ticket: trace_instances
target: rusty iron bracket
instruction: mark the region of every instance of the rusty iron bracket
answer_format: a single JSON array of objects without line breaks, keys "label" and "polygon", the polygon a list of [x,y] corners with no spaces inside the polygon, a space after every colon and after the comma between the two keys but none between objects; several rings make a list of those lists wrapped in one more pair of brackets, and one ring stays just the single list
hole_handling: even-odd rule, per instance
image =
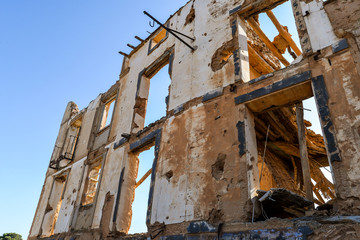
[{"label": "rusty iron bracket", "polygon": [[167,27],[161,23],[156,19],[148,13],[145,11],[144,10],[144,14],[151,18],[152,20],[158,24],[163,28],[165,29],[176,38],[186,45],[187,46],[194,51],[196,49],[194,48],[187,43],[181,38],[177,35],[175,33],[179,34],[194,41],[194,39],[190,37],[175,30],[171,29]]}]

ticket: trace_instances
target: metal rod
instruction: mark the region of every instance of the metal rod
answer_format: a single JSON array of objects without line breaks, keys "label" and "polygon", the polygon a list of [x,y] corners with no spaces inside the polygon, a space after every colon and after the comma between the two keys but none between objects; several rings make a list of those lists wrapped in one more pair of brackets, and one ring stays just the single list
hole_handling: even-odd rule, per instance
[{"label": "metal rod", "polygon": [[260,175],[259,184],[260,185],[262,177],[263,170],[265,158],[266,151],[268,139],[268,136],[270,128],[270,124],[269,123],[266,135],[266,137],[264,151],[262,159],[262,163]]},{"label": "metal rod", "polygon": [[166,28],[166,30],[171,31],[172,31],[181,35],[193,41],[195,41],[195,39],[188,36],[182,33],[172,29],[168,28]]},{"label": "metal rod", "polygon": [[170,30],[156,19],[148,13],[145,11],[144,10],[144,14],[151,18],[153,20],[158,24],[165,29],[176,38],[186,45],[187,46],[194,51],[195,49],[191,46],[178,36],[171,30]]}]

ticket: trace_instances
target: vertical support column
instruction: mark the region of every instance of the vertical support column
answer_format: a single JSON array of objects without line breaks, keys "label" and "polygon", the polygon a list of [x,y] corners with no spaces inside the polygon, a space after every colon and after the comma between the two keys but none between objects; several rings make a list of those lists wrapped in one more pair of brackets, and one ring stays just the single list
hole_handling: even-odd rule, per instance
[{"label": "vertical support column", "polygon": [[302,50],[302,51],[304,54],[309,53],[312,51],[311,44],[310,45],[309,35],[307,31],[305,22],[304,18],[302,14],[302,10],[300,4],[300,0],[291,0],[291,3],[295,20],[296,25]]},{"label": "vertical support column", "polygon": [[[334,161],[335,162],[341,162],[340,150],[338,149],[338,145],[335,136],[335,131],[333,123],[330,117],[330,111],[328,106],[328,102],[329,96],[325,84],[324,77],[321,75],[312,79],[312,87],[316,104],[318,111],[323,134],[324,138],[325,146],[327,153],[328,158],[331,169],[333,169],[332,165]],[[336,181],[337,177],[334,176],[334,171],[332,170],[333,177],[335,186],[337,186]]]},{"label": "vertical support column", "polygon": [[300,103],[296,104],[296,118],[298,130],[298,137],[300,154],[302,170],[304,185],[306,194],[306,198],[311,201],[313,201],[312,185],[311,180],[309,163],[308,156],[306,141],[305,128],[304,120],[303,105],[301,101]]},{"label": "vertical support column", "polygon": [[137,89],[135,99],[135,103],[133,116],[132,123],[132,128],[131,132],[134,133],[138,132],[139,130],[143,129],[145,121],[146,111],[146,106],[149,93],[150,85],[150,79],[148,78],[144,75],[146,70],[147,69],[143,69],[139,74],[138,76]]},{"label": "vertical support column", "polygon": [[232,34],[235,41],[237,40],[238,42],[238,48],[234,50],[233,54],[234,60],[235,82],[248,82],[250,79],[250,73],[249,60],[247,40],[245,19],[238,17],[240,16],[236,16],[231,22]]},{"label": "vertical support column", "polygon": [[247,201],[254,198],[256,196],[256,192],[259,188],[259,173],[257,165],[258,161],[258,157],[257,148],[255,128],[254,117],[250,110],[244,105],[239,105],[239,120],[237,124],[238,134],[239,147],[240,163],[241,164],[240,168],[246,170],[246,176],[244,171],[241,172],[240,175],[246,177],[243,182],[247,183],[247,187],[248,191],[247,194],[241,195],[241,203],[239,204],[244,204],[241,208],[245,208],[245,203]]}]

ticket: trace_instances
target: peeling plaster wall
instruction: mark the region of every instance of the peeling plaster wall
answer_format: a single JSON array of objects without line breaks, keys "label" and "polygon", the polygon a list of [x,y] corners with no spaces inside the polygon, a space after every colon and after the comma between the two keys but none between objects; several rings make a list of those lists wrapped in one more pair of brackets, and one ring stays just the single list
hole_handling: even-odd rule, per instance
[{"label": "peeling plaster wall", "polygon": [[50,176],[45,179],[45,181],[41,195],[39,201],[38,207],[36,211],[32,226],[30,230],[29,237],[35,237],[39,235],[42,223],[43,218],[44,216],[47,203],[51,190],[53,182],[53,178],[54,177]]},{"label": "peeling plaster wall", "polygon": [[[303,60],[266,77],[249,81],[248,52],[244,44],[243,17],[247,14],[253,14],[259,6],[277,4],[282,1],[194,0],[189,2],[168,20],[169,27],[194,38],[193,42],[185,40],[197,49],[193,51],[170,35],[149,54],[149,39],[138,49],[125,59],[120,79],[108,92],[100,95],[79,113],[76,104],[70,102],[67,106],[55,145],[63,145],[72,118],[82,113],[82,123],[74,160],[66,169],[58,170],[48,169],[46,178],[28,239],[36,239],[39,234],[47,235],[53,218],[44,216],[51,193],[54,176],[69,169],[68,180],[54,233],[69,238],[76,232],[81,239],[100,239],[129,231],[132,213],[131,206],[133,201],[138,167],[138,150],[130,151],[130,145],[152,132],[162,129],[150,213],[150,232],[162,223],[166,225],[166,234],[185,234],[191,226],[206,229],[212,233],[223,223],[232,223],[225,229],[230,232],[246,231],[245,235],[277,236],[281,231],[292,236],[306,236],[298,228],[287,222],[285,230],[267,223],[250,226],[246,225],[252,210],[251,200],[259,186],[256,138],[253,117],[248,104],[235,105],[234,97],[276,84],[281,85],[282,80],[308,71],[310,77],[323,76],[328,94],[329,117],[334,125],[331,131],[335,137],[342,162],[331,162],[337,195],[336,205],[339,214],[360,215],[360,110],[360,92],[359,61],[360,31],[359,14],[354,14],[347,8],[353,8],[355,13],[360,13],[360,6],[357,1],[343,0],[331,0],[325,3],[325,11],[321,1],[292,1],[296,14],[302,14],[305,24],[296,18],[301,26],[302,46],[305,52]],[[136,134],[133,128],[135,98],[138,90],[139,80],[148,78],[139,74],[171,49],[172,51],[171,82],[167,118]],[[95,202],[85,210],[81,203],[90,162],[100,156],[104,157],[101,180]],[[118,93],[111,126],[98,133],[102,101],[114,91]],[[230,57],[216,67],[212,67],[212,59],[216,52]],[[239,6],[250,9],[243,16],[230,16],[229,11]],[[232,51],[240,48],[241,57],[240,72],[236,73],[237,56],[231,56]],[[263,102],[257,108],[266,108],[269,103]],[[320,236],[326,236],[319,228],[315,232]],[[122,137],[123,133],[131,134],[129,140]],[[146,97],[147,93],[143,88],[140,97]],[[345,44],[343,49],[336,50],[340,44]],[[232,29],[234,19],[238,30]],[[311,88],[307,93],[301,96],[311,96]],[[278,231],[259,230],[273,228]],[[241,79],[236,78],[241,73]]]},{"label": "peeling plaster wall", "polygon": [[[244,218],[245,214],[243,208],[238,208],[241,203],[239,199],[242,191],[247,192],[246,176],[241,175],[236,127],[236,119],[232,111],[234,104],[231,98],[224,97],[208,103],[195,106],[175,118],[170,118],[163,128],[161,149],[159,154],[158,169],[155,182],[154,199],[151,223],[160,222],[167,224],[206,219],[215,224],[222,222]],[[173,175],[169,178],[168,171],[172,171]]]},{"label": "peeling plaster wall", "polygon": [[313,51],[314,52],[330,45],[340,40],[340,39],[336,37],[333,30],[328,17],[323,7],[323,1],[312,1],[306,4],[304,1],[300,1],[302,11],[305,21],[310,40]]},{"label": "peeling plaster wall", "polygon": [[[211,58],[217,48],[221,47],[225,42],[232,39],[229,16],[228,12],[233,6],[233,1],[223,1],[216,1],[216,5],[208,1],[190,1],[180,10],[180,14],[174,14],[168,21],[170,28],[181,32],[196,39],[193,43],[191,40],[185,40],[197,49],[193,52],[185,45],[181,43],[170,34],[168,35],[167,39],[148,55],[148,43],[146,43],[131,56],[129,63],[130,71],[119,81],[121,82],[119,108],[121,109],[119,115],[123,116],[116,131],[125,132],[130,132],[129,119],[133,116],[128,112],[132,112],[139,73],[157,59],[167,49],[175,45],[174,57],[172,71],[172,79],[169,102],[169,111],[193,98],[200,96],[219,87],[223,87],[234,82],[234,70],[232,56],[229,61],[221,70],[214,72],[210,69]],[[185,25],[186,19],[193,6],[195,10],[195,18],[191,23]],[[214,27],[208,28],[209,23]],[[204,59],[209,59],[205,64]]]},{"label": "peeling plaster wall", "polygon": [[58,217],[55,227],[54,233],[68,232],[71,220],[73,216],[73,210],[76,203],[76,197],[78,197],[81,180],[81,176],[83,175],[84,167],[84,161],[87,159],[85,158],[78,161],[72,165],[68,178],[63,200]]},{"label": "peeling plaster wall", "polygon": [[135,183],[137,175],[138,165],[138,160],[136,156],[132,154],[128,154],[129,150],[129,146],[124,146],[123,148],[117,149],[118,154],[122,154],[123,162],[120,172],[124,168],[124,179],[121,185],[121,193],[119,201],[118,211],[113,213],[116,214],[116,223],[115,230],[122,232],[127,232],[130,227],[131,215],[132,217],[131,205],[134,199]]},{"label": "peeling plaster wall", "polygon": [[[356,39],[359,47],[360,45],[360,2],[358,1],[346,0],[341,1],[330,1],[325,4],[324,8],[335,31],[336,35],[340,38],[344,37],[347,33],[351,33]],[[351,36],[346,36],[349,37]]]},{"label": "peeling plaster wall", "polygon": [[[100,227],[101,220],[103,216],[103,207],[106,199],[106,195],[109,194],[115,198],[117,195],[118,186],[120,177],[121,167],[123,164],[122,160],[123,158],[123,151],[117,151],[113,149],[113,143],[106,147],[109,149],[106,156],[105,165],[103,169],[103,172],[101,184],[98,195],[97,200],[94,217],[91,228],[95,229]],[[112,216],[115,205],[111,206],[112,211],[109,213],[111,217],[111,224],[112,222]],[[110,225],[108,230],[112,229],[112,225]]]},{"label": "peeling plaster wall", "polygon": [[137,80],[137,76],[132,76],[132,78],[129,77],[129,73],[120,79],[120,85],[118,97],[117,108],[118,110],[115,112],[114,119],[117,119],[117,123],[112,127],[112,131],[119,133],[116,137],[116,141],[121,139],[121,133],[131,133],[132,117],[133,108],[135,101],[135,96]]},{"label": "peeling plaster wall", "polygon": [[[211,71],[211,59],[214,52],[226,42],[232,39],[229,16],[228,12],[233,6],[233,1],[226,1],[222,0],[217,2],[207,1],[194,1],[195,15],[193,34],[196,40],[193,42],[193,46],[197,46],[196,52],[192,53],[187,47],[182,44],[175,44],[175,54],[171,92],[169,106],[170,110],[193,98],[198,97],[217,88],[222,87],[234,82],[234,73],[233,58],[230,57],[229,62],[222,69],[215,72]],[[184,72],[188,73],[184,78],[183,74]],[[211,28],[207,27],[211,24]]]},{"label": "peeling plaster wall", "polygon": [[336,180],[337,194],[338,200],[344,204],[339,207],[348,209],[346,212],[349,214],[359,214],[360,212],[358,209],[352,209],[349,213],[349,208],[353,204],[358,205],[360,201],[359,191],[360,187],[360,114],[360,76],[354,64],[350,51],[346,51],[341,54],[330,57],[331,61],[331,65],[326,61],[319,61],[318,64],[321,65],[321,73],[324,74],[324,78],[329,97],[328,105],[335,129],[335,134],[342,160],[341,162],[332,162],[333,173]]},{"label": "peeling plaster wall", "polygon": [[81,129],[78,141],[76,148],[75,161],[76,161],[83,158],[87,156],[88,150],[88,145],[92,128],[93,123],[95,118],[95,114],[98,107],[99,107],[100,101],[101,96],[99,95],[95,100],[91,101],[87,108],[86,109],[82,122]]}]

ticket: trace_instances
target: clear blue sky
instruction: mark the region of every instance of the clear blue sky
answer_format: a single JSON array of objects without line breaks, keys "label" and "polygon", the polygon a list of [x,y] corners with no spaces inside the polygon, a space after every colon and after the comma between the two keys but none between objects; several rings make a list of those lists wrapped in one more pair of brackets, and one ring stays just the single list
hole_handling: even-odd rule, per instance
[{"label": "clear blue sky", "polygon": [[[148,24],[149,20],[143,13],[144,9],[163,22],[180,7],[185,4],[187,0],[122,1],[118,0],[97,1],[91,0],[64,0],[60,1],[50,0],[1,0],[0,5],[0,51],[1,115],[0,122],[2,129],[0,141],[1,160],[0,189],[0,235],[6,232],[18,232],[26,239],[28,234],[40,194],[46,171],[58,131],[63,112],[68,101],[74,101],[82,109],[101,92],[105,92],[118,78],[123,57],[117,51],[130,52],[126,44],[138,45],[138,41],[133,37],[137,35],[144,39],[149,35],[146,31],[154,31]],[[283,15],[285,19],[289,16]]]}]

